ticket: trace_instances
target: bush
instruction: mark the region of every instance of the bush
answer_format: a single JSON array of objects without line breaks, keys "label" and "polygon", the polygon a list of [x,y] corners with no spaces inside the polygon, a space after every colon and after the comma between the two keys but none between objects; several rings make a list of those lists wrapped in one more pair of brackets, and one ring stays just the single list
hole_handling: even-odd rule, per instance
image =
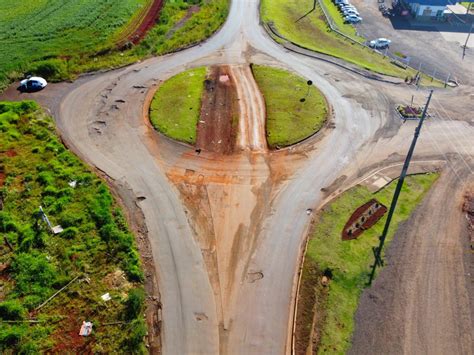
[{"label": "bush", "polygon": [[145,296],[145,291],[141,288],[134,288],[129,291],[128,297],[125,303],[125,314],[124,316],[126,321],[131,321],[139,317],[142,312],[144,306]]},{"label": "bush", "polygon": [[67,79],[69,76],[66,62],[59,59],[52,59],[39,62],[30,67],[29,72],[35,75],[40,76],[52,81],[59,81]]},{"label": "bush", "polygon": [[145,350],[143,346],[143,338],[147,333],[147,329],[145,324],[142,320],[138,320],[133,321],[130,325],[129,337],[125,340],[123,345],[130,353],[137,354],[144,354]]},{"label": "bush", "polygon": [[64,230],[61,234],[61,237],[68,239],[72,239],[75,238],[79,231],[77,227],[69,227],[65,229]]},{"label": "bush", "polygon": [[56,275],[56,271],[53,265],[50,264],[45,255],[35,251],[28,253],[21,253],[16,256],[12,265],[12,272],[16,281],[15,290],[21,295],[30,294],[44,296],[48,294],[52,285],[55,281]]},{"label": "bush", "polygon": [[16,300],[10,300],[0,303],[0,318],[4,320],[23,320],[26,312],[19,300],[14,299]]},{"label": "bush", "polygon": [[25,335],[27,329],[23,326],[2,326],[0,329],[0,350],[5,350],[9,348],[17,346],[17,345]]}]

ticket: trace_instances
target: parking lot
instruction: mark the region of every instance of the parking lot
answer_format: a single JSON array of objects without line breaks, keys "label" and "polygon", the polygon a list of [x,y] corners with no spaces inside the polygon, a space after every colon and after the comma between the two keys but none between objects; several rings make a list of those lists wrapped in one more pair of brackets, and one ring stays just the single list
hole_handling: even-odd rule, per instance
[{"label": "parking lot", "polygon": [[[372,40],[380,37],[390,39],[392,42],[387,54],[417,69],[421,68],[421,70],[442,80],[450,79],[458,82],[474,84],[474,35],[471,35],[464,59],[462,58],[463,50],[462,46],[465,42],[474,19],[473,15],[460,17],[452,16],[448,22],[428,21],[417,21],[399,16],[387,18],[382,16],[378,8],[378,3],[373,0],[352,0],[351,3],[356,6],[363,20],[360,24],[355,25],[358,32],[368,40]],[[390,3],[385,4],[390,8]]]}]

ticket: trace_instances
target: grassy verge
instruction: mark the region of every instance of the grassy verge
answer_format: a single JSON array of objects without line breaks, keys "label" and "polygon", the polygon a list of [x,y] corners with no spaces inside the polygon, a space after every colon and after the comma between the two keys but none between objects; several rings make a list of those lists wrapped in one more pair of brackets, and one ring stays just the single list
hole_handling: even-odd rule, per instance
[{"label": "grassy verge", "polygon": [[204,87],[204,82],[206,75],[206,68],[202,67],[180,73],[166,81],[159,87],[152,101],[150,108],[150,119],[152,124],[157,130],[173,139],[191,144],[196,143],[197,125],[200,116],[201,100]]},{"label": "grassy verge", "polygon": [[43,76],[50,81],[59,81],[74,78],[79,73],[112,68],[129,64],[149,56],[170,52],[203,40],[208,37],[224,23],[228,12],[229,0],[199,0],[187,1],[183,0],[165,1],[158,23],[149,32],[141,43],[127,50],[118,50],[115,45],[118,37],[132,20],[148,0],[85,0],[78,3],[59,0],[28,2],[15,2],[0,0],[0,91],[4,89],[10,82],[21,78],[27,73]]},{"label": "grassy verge", "polygon": [[[261,7],[261,11],[262,19],[266,22],[272,22],[281,35],[293,42],[312,50],[333,56],[375,72],[396,77],[405,78],[416,74],[412,69],[404,69],[392,64],[389,58],[384,58],[365,47],[354,43],[331,31],[324,20],[324,13],[318,8],[300,21],[296,22],[300,17],[312,8],[313,0],[262,0]],[[352,32],[347,26],[349,25],[342,24],[340,28],[342,32],[346,32],[352,37]],[[335,13],[337,10],[328,6],[330,12]],[[334,18],[337,23],[339,15],[334,14]]]},{"label": "grassy verge", "polygon": [[[285,70],[263,66],[253,65],[252,68],[255,79],[265,99],[267,119],[266,126],[267,140],[270,147],[284,147],[298,142],[310,136],[320,130],[327,118],[328,110],[327,103],[322,93],[313,85],[308,88],[307,81],[300,77]],[[299,100],[305,98],[304,103]]]},{"label": "grassy verge", "polygon": [[[142,283],[143,275],[135,242],[122,213],[105,184],[63,146],[56,135],[52,119],[46,116],[33,100],[14,103],[0,102],[0,231],[2,238],[0,245],[0,353],[100,353],[143,352],[146,327],[143,317],[144,292]],[[42,206],[52,225],[61,225],[65,230],[54,236],[39,214],[39,206]],[[77,336],[83,320],[93,322],[93,333],[87,337]],[[72,280],[70,285],[39,310],[36,308]],[[108,292],[112,298],[105,303],[100,296]]]},{"label": "grassy verge", "polygon": [[[310,238],[304,264],[301,291],[301,300],[314,300],[309,307],[303,305],[311,315],[302,320],[300,327],[303,338],[308,336],[312,318],[315,310],[319,319],[317,329],[318,353],[344,353],[348,350],[353,329],[353,317],[356,310],[359,298],[368,278],[369,267],[373,261],[372,247],[378,245],[378,237],[381,233],[385,222],[385,216],[370,229],[364,232],[358,239],[350,241],[341,241],[341,235],[342,229],[352,213],[355,209],[372,198],[376,198],[388,207],[397,182],[393,182],[375,194],[370,193],[365,187],[356,187],[344,193],[324,208],[317,216],[314,230]],[[407,219],[437,178],[438,174],[407,176],[392,223],[387,242],[390,242],[399,224]],[[323,272],[331,269],[332,277],[328,287],[324,288],[320,287],[319,281]],[[305,344],[309,344],[309,338],[300,340]],[[311,306],[318,302],[316,310]],[[305,313],[305,308],[300,311]]]}]

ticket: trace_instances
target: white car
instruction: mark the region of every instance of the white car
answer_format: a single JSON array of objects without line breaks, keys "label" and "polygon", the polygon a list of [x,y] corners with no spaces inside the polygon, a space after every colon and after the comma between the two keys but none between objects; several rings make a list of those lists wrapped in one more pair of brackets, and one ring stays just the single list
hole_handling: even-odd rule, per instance
[{"label": "white car", "polygon": [[391,40],[384,38],[379,38],[369,42],[369,47],[377,49],[383,49],[389,47],[391,43]]},{"label": "white car", "polygon": [[343,12],[344,17],[345,16],[350,15],[354,15],[358,16],[360,15],[357,10],[353,9],[347,9],[343,10]]},{"label": "white car", "polygon": [[354,14],[350,14],[344,17],[344,22],[347,23],[358,23],[362,21],[362,19],[361,17]]},{"label": "white car", "polygon": [[24,90],[28,90],[37,91],[42,89],[46,87],[47,86],[47,82],[44,78],[38,77],[30,77],[25,79],[21,80],[20,85],[20,89]]}]

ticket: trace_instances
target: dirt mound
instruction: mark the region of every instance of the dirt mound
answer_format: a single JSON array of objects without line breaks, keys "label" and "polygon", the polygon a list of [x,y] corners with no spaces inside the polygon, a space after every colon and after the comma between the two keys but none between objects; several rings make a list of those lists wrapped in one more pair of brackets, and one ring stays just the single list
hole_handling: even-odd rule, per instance
[{"label": "dirt mound", "polygon": [[205,81],[205,88],[202,99],[202,104],[199,122],[197,128],[197,137],[196,148],[223,154],[232,154],[234,150],[236,138],[239,114],[235,81],[228,66],[218,66],[216,67],[211,67],[208,75]]}]

